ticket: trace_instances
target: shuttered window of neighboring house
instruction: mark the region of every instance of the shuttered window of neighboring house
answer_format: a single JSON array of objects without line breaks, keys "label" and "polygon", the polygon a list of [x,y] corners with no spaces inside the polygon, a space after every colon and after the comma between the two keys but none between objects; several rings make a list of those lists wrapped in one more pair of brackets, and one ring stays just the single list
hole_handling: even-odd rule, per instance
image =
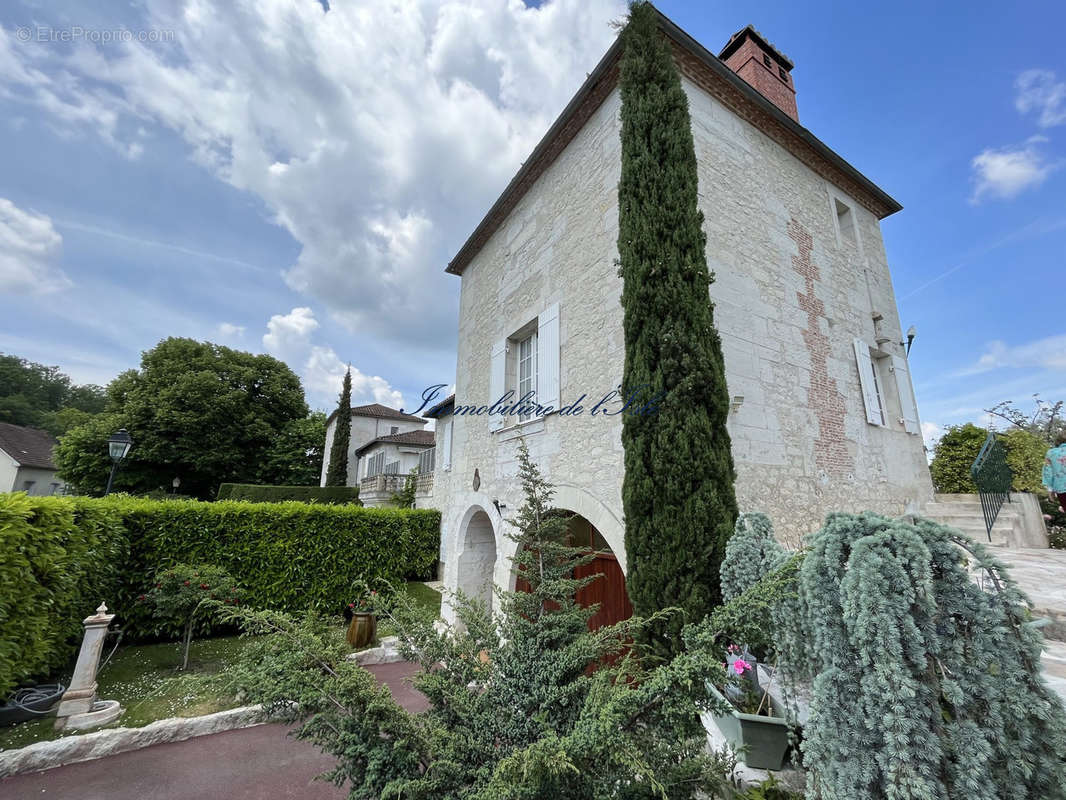
[{"label": "shuttered window of neighboring house", "polygon": [[917,434],[921,431],[913,388],[906,359],[896,355],[891,356],[896,385],[899,398],[903,424],[906,431],[912,434]]},{"label": "shuttered window of neighboring house", "polygon": [[382,474],[384,470],[384,460],[385,456],[384,452],[379,452],[368,459],[367,469],[367,473],[366,477],[373,477]]},{"label": "shuttered window of neighboring house", "polygon": [[868,423],[881,426],[885,425],[884,407],[877,375],[868,344],[857,338],[853,341],[866,415]]},{"label": "shuttered window of neighboring house", "polygon": [[435,448],[430,448],[420,453],[418,472],[421,475],[432,473],[435,468]]}]

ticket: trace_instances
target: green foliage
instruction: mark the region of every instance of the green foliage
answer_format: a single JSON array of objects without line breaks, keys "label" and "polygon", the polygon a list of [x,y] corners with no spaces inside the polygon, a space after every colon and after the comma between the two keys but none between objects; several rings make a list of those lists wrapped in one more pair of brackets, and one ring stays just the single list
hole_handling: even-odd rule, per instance
[{"label": "green foliage", "polygon": [[181,563],[216,564],[246,587],[240,599],[262,608],[301,611],[311,608],[338,612],[350,598],[356,580],[399,583],[408,575],[429,573],[439,554],[440,513],[432,510],[365,509],[354,505],[315,505],[295,502],[262,504],[240,502],[156,501],[113,495],[105,499],[46,497],[27,497],[21,494],[0,495],[0,694],[16,682],[41,675],[62,665],[80,640],[81,622],[103,599],[117,613],[128,636],[154,634],[162,629],[149,604],[138,599],[158,571]]},{"label": "green foliage", "polygon": [[66,374],[62,373],[57,366],[46,366],[12,355],[0,354],[0,422],[42,428],[56,435],[66,432],[76,414],[86,416],[104,411],[105,394],[101,387],[93,385],[74,385]]},{"label": "green foliage", "polygon": [[964,425],[948,427],[934,449],[934,456],[930,464],[930,471],[936,491],[940,493],[976,493],[977,489],[973,481],[970,469],[988,435],[988,431],[970,423]]},{"label": "green foliage", "polygon": [[[656,669],[644,670],[635,658],[622,656],[628,642],[647,623],[637,618],[590,633],[586,625],[591,611],[574,603],[575,590],[591,579],[573,580],[573,568],[588,555],[566,545],[566,520],[551,511],[551,491],[521,446],[520,476],[527,496],[511,534],[520,554],[512,564],[530,582],[530,593],[498,592],[495,616],[481,603],[459,596],[452,599],[462,625],[441,632],[402,601],[388,616],[399,632],[405,655],[423,666],[413,684],[428,697],[430,708],[417,716],[402,710],[368,672],[346,659],[348,651],[314,615],[297,622],[284,616],[229,608],[228,617],[242,620],[252,632],[270,634],[256,643],[256,650],[224,676],[233,688],[302,724],[297,734],[338,759],[329,779],[350,789],[350,799],[487,800],[689,798],[725,789],[724,774],[730,765],[704,749],[706,740],[695,709],[713,707],[703,688],[704,677],[724,678],[720,654],[700,651],[685,654]],[[588,664],[616,657],[590,672]]]},{"label": "green foliage", "polygon": [[265,482],[276,482],[284,485],[317,487],[320,481],[326,430],[325,413],[313,412],[308,417],[290,421],[267,448],[262,458],[258,479]]},{"label": "green foliage", "polygon": [[679,651],[682,623],[700,620],[720,601],[719,568],[738,512],[733,485],[735,476],[726,421],[729,405],[721,347],[708,290],[711,279],[706,263],[702,213],[698,207],[698,174],[687,101],[668,44],[659,31],[656,12],[649,3],[634,3],[623,35],[625,48],[621,64],[621,178],[619,188],[619,250],[625,344],[623,394],[654,400],[657,413],[623,415],[624,460],[623,503],[626,521],[627,587],[636,614],[647,615],[679,602],[685,614],[656,619],[647,633],[660,656]]},{"label": "green foliage", "polygon": [[777,780],[772,776],[737,796],[737,800],[803,800],[803,795],[788,790]]},{"label": "green foliage", "polygon": [[1041,476],[1045,455],[1049,445],[1040,437],[1026,430],[1015,428],[1002,433],[998,437],[1006,452],[1006,460],[1012,474],[1012,489],[1019,492],[1044,493]]},{"label": "green foliage", "polygon": [[215,600],[225,604],[237,605],[240,601],[241,590],[237,582],[223,569],[210,565],[198,565],[179,564],[156,573],[153,587],[145,594],[138,597],[138,602],[145,603],[157,625],[157,632],[183,630],[183,657],[180,669],[185,670],[188,665],[189,651],[197,614],[206,601]]},{"label": "green foliage", "polygon": [[403,488],[398,492],[392,494],[391,501],[396,507],[403,508],[412,508],[415,506],[418,468],[413,468],[410,473],[406,476]]},{"label": "green foliage", "polygon": [[359,504],[359,488],[343,486],[330,487],[308,486],[285,486],[224,483],[219,487],[218,499],[262,503],[293,501],[329,504]]},{"label": "green foliage", "polygon": [[344,378],[335,419],[334,433],[330,453],[326,481],[326,486],[345,486],[347,482],[348,460],[348,452],[350,444],[351,426],[351,371],[349,366]]},{"label": "green foliage", "polygon": [[119,584],[119,571],[126,558],[127,546],[121,523],[121,515],[116,509],[75,498],[29,497],[22,493],[0,494],[0,698],[20,682],[43,676],[64,664],[80,643],[83,630],[82,622],[104,599],[112,604]]},{"label": "green foliage", "polygon": [[[124,372],[108,387],[108,414],[94,417],[88,425],[70,429],[55,454],[60,475],[84,493],[101,493],[111,466],[104,440],[119,427],[126,427],[133,439],[133,448],[121,467],[115,488],[141,493],[170,488],[174,477],[180,477],[182,491],[200,498],[210,498],[221,482],[279,481],[261,466],[275,451],[292,422],[306,418],[308,411],[299,380],[285,364],[269,356],[251,354],[192,339],[168,338],[142,354],[141,369]],[[295,453],[298,459],[307,460],[306,453]]]},{"label": "green foliage", "polygon": [[[946,797],[998,800],[1066,798],[1066,715],[1058,698],[1049,690],[1040,674],[1041,635],[1028,622],[1027,603],[1003,566],[990,552],[952,529],[922,519],[913,524],[869,514],[830,514],[822,530],[813,535],[799,574],[797,602],[782,640],[787,672],[794,679],[813,681],[809,723],[804,727],[803,760],[808,772],[808,794],[827,800],[859,798],[905,800]],[[979,575],[983,586],[971,579],[971,571]]]},{"label": "green foliage", "polygon": [[788,553],[775,539],[771,522],[766,515],[758,512],[748,512],[739,515],[736,522],[734,533],[726,545],[725,556],[721,568],[721,588],[723,600],[728,601],[742,593],[776,568],[788,558]]}]

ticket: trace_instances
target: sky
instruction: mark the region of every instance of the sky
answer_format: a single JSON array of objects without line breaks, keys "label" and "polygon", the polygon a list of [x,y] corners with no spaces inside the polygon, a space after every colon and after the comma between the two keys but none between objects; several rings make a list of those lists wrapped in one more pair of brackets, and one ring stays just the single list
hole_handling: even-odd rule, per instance
[{"label": "sky", "polygon": [[[625,4],[616,0],[372,0],[139,1],[101,5],[14,1],[0,7],[0,351],[59,366],[78,382],[106,383],[165,336],[186,336],[280,357],[302,378],[312,408],[333,409],[346,364],[353,368],[353,401],[417,407],[424,386],[454,382],[459,280],[443,269],[612,41]],[[658,7],[713,53],[750,22],[791,58],[801,123],[905,206],[881,224],[904,329],[916,326],[910,365],[927,440],[948,425],[984,419],[984,409],[1005,399],[1029,408],[1034,392],[1049,400],[1066,398],[1066,62],[1060,39],[1066,20],[1062,3],[733,3],[660,0]]]}]

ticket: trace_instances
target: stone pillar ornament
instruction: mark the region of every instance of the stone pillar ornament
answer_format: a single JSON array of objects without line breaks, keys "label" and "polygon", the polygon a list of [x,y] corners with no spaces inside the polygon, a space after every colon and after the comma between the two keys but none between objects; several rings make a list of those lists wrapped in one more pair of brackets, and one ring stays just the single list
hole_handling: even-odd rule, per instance
[{"label": "stone pillar ornament", "polygon": [[58,707],[55,729],[87,729],[107,724],[117,719],[124,711],[116,700],[96,700],[97,685],[96,676],[105,638],[110,624],[115,615],[107,613],[106,604],[102,602],[94,615],[84,619],[85,632],[69,688],[65,692]]}]

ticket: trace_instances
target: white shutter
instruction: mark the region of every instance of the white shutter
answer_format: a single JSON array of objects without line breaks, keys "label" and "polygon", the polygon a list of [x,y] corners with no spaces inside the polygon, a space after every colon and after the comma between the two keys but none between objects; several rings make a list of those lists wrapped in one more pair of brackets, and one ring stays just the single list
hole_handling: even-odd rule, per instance
[{"label": "white shutter", "polygon": [[906,359],[896,355],[891,355],[903,421],[906,432],[913,434],[920,433],[920,427],[915,399]]},{"label": "white shutter", "polygon": [[884,421],[880,401],[878,395],[873,363],[868,345],[858,337],[854,341],[854,346],[867,420],[869,424],[884,425]]},{"label": "white shutter", "polygon": [[443,435],[441,461],[444,470],[449,470],[451,465],[452,430],[454,423],[454,416],[453,419],[446,422],[444,426]]},{"label": "white shutter", "polygon": [[559,307],[557,302],[538,316],[537,349],[537,401],[541,406],[550,407],[553,412],[558,410],[560,404]]},{"label": "white shutter", "polygon": [[[507,339],[500,339],[493,347],[491,355],[489,392],[490,396],[487,401],[490,407],[502,397],[505,391],[505,374],[507,343]],[[505,418],[503,414],[491,414],[489,420],[489,431],[499,430],[504,426]]]}]

